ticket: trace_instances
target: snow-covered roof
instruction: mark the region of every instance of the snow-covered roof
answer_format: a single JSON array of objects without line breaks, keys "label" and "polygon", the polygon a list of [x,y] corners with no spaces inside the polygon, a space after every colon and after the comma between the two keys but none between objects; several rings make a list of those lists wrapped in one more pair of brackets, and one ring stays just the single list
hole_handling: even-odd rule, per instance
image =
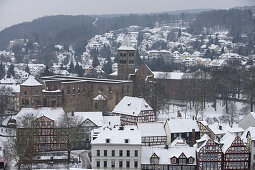
[{"label": "snow-covered roof", "polygon": [[102,112],[74,112],[74,115],[79,117],[81,120],[85,121],[87,119],[91,120],[94,123],[98,126],[103,126],[104,122],[104,121],[103,117]]},{"label": "snow-covered roof", "polygon": [[17,121],[17,125],[19,126],[19,122],[20,118],[24,117],[25,116],[32,115],[34,117],[38,118],[44,116],[45,116],[54,121],[58,121],[65,113],[62,107],[42,107],[38,108],[22,108],[19,113],[15,116],[12,118],[15,119]]},{"label": "snow-covered roof", "polygon": [[98,94],[95,98],[92,99],[95,101],[97,101],[106,100],[104,96],[102,94]]},{"label": "snow-covered roof", "polygon": [[208,65],[211,66],[218,67],[222,66],[225,62],[225,60],[223,59],[215,59]]},{"label": "snow-covered roof", "polygon": [[167,121],[171,133],[177,133],[192,132],[192,129],[195,129],[195,132],[199,132],[199,130],[198,125],[196,121],[191,119],[171,119]]},{"label": "snow-covered roof", "polygon": [[37,81],[33,76],[30,76],[26,81],[21,84],[23,86],[38,86],[43,85]]},{"label": "snow-covered roof", "polygon": [[234,133],[228,132],[220,139],[220,143],[223,144],[222,148],[221,148],[224,154],[226,152],[229,147],[230,147],[234,140],[235,140],[236,136]]},{"label": "snow-covered roof", "polygon": [[220,134],[224,134],[227,132],[224,130],[220,130],[218,123],[213,123],[215,124],[211,124],[208,126],[211,131],[216,135]]},{"label": "snow-covered roof", "polygon": [[185,73],[181,72],[163,72],[153,71],[152,73],[154,74],[154,78],[159,79],[171,79],[178,80],[182,79],[182,78]]},{"label": "snow-covered roof", "polygon": [[192,157],[194,158],[194,160],[193,164],[186,164],[189,165],[196,165],[196,149],[193,147],[183,147],[185,148],[177,147],[171,147],[167,149],[166,149],[162,147],[155,147],[157,146],[150,147],[146,146],[142,146],[142,153],[141,160],[141,164],[150,164],[150,160],[151,156],[155,153],[159,158],[159,164],[163,165],[161,164],[167,165],[171,164],[171,160],[170,158],[174,157],[178,158],[183,152],[187,158]]},{"label": "snow-covered roof", "polygon": [[11,78],[4,78],[0,80],[0,84],[16,84],[17,82],[15,79]]},{"label": "snow-covered roof", "polygon": [[104,126],[107,126],[110,127],[108,126],[112,127],[121,125],[120,118],[120,116],[103,116],[104,122]]},{"label": "snow-covered roof", "polygon": [[189,146],[186,142],[185,139],[180,138],[182,137],[176,137],[172,142],[170,145],[170,147],[176,147],[185,148],[189,148]]},{"label": "snow-covered roof", "polygon": [[138,128],[141,132],[142,137],[151,136],[166,136],[166,133],[164,127],[164,123],[162,122],[153,122],[149,123],[139,123],[137,124]]},{"label": "snow-covered roof", "polygon": [[241,138],[245,144],[246,142],[247,144],[247,133],[249,132],[251,137],[251,141],[252,139],[254,142],[255,138],[255,127],[250,127],[247,129],[246,130],[242,135]]},{"label": "snow-covered roof", "polygon": [[146,111],[153,110],[149,105],[144,99],[145,98],[141,98],[135,97],[126,96],[117,104],[112,112],[115,113],[128,115],[137,116],[139,115],[141,111]]},{"label": "snow-covered roof", "polygon": [[[106,139],[109,139],[109,144],[113,144],[128,145],[141,145],[141,133],[137,129],[124,126],[123,129],[119,128],[120,127],[109,129],[111,128],[102,128],[97,131],[99,133],[97,136],[97,138],[91,141],[91,144],[107,144]],[[128,139],[128,143],[126,143],[126,139]]]},{"label": "snow-covered roof", "polygon": [[132,45],[130,41],[128,36],[125,36],[125,37],[121,45],[118,49],[119,50],[134,51],[136,50]]}]

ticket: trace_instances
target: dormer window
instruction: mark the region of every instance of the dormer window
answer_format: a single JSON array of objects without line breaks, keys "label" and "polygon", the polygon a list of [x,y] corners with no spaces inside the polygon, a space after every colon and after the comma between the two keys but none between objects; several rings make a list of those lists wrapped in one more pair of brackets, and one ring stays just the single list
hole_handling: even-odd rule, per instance
[{"label": "dormer window", "polygon": [[125,143],[129,143],[129,139],[125,139]]},{"label": "dormer window", "polygon": [[108,137],[106,140],[106,143],[110,143],[110,139]]},{"label": "dormer window", "polygon": [[145,107],[148,108],[148,106],[149,105],[145,104]]},{"label": "dormer window", "polygon": [[151,156],[150,161],[150,163],[153,164],[159,164],[159,158],[155,153]]},{"label": "dormer window", "polygon": [[192,157],[190,157],[188,161],[190,163],[188,164],[193,164],[194,161]]},{"label": "dormer window", "polygon": [[176,157],[172,157],[174,158],[171,158],[171,162],[172,164],[176,164],[177,162],[177,161]]}]

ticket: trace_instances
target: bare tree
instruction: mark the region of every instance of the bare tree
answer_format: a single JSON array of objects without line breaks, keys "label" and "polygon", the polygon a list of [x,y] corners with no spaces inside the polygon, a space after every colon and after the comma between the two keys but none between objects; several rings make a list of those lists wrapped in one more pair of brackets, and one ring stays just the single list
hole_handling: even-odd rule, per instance
[{"label": "bare tree", "polygon": [[8,87],[3,86],[1,87],[0,88],[0,122],[1,124],[4,119],[4,115],[5,115],[7,110],[10,108],[12,95],[13,90],[12,89]]},{"label": "bare tree", "polygon": [[250,111],[252,112],[254,111],[255,95],[255,67],[252,67],[245,72],[244,81],[244,95],[246,99],[247,99],[250,104]]},{"label": "bare tree", "polygon": [[70,115],[67,113],[62,116],[59,120],[58,124],[59,128],[63,128],[67,130],[66,138],[67,140],[66,146],[67,144],[68,159],[68,163],[70,163],[71,153],[71,151],[75,148],[77,143],[79,143],[79,141],[76,141],[80,138],[78,136],[80,131],[81,125],[83,121],[80,117],[74,115],[73,111],[71,115]]},{"label": "bare tree", "polygon": [[225,107],[223,111],[224,111],[224,116],[222,117],[223,121],[228,122],[229,126],[232,127],[233,127],[233,125],[234,121],[238,119],[239,114],[237,112],[237,108],[235,103],[233,102],[229,102],[227,106],[226,104]]}]

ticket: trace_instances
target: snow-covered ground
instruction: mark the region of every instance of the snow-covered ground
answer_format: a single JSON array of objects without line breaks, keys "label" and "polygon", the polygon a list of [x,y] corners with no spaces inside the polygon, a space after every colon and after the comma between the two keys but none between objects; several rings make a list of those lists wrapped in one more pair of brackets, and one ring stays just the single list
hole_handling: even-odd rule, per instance
[{"label": "snow-covered ground", "polygon": [[[157,121],[164,121],[168,119],[172,119],[177,117],[177,113],[179,110],[183,118],[188,118],[193,119],[191,118],[196,117],[195,110],[195,106],[193,106],[188,103],[177,101],[171,101],[166,105],[164,109],[160,110],[157,115]],[[216,109],[213,107],[213,103],[207,102],[204,110],[199,111],[198,116],[198,120],[203,120],[210,121],[207,123],[211,123],[209,122],[214,120],[211,119],[217,118],[217,120],[220,120],[220,117],[225,115],[224,110],[225,107],[222,100],[217,100]],[[240,116],[236,116],[235,118],[236,123],[240,120],[248,113],[246,108],[250,106],[241,102],[235,102],[236,109],[236,113]]]}]

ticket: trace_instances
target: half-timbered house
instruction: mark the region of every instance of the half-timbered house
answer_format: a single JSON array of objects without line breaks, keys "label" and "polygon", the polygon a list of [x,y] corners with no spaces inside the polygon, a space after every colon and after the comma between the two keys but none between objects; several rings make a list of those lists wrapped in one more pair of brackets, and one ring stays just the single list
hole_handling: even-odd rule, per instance
[{"label": "half-timbered house", "polygon": [[201,139],[197,140],[197,145],[196,143],[197,151],[197,164],[198,170],[222,170],[223,168],[223,153],[219,144],[213,140],[207,135],[205,134]]},{"label": "half-timbered house", "polygon": [[164,122],[152,122],[150,123],[139,123],[137,124],[138,128],[141,132],[142,140],[142,144],[145,146],[164,145],[166,145],[166,135],[164,127]]},{"label": "half-timbered house", "polygon": [[249,170],[250,157],[250,153],[248,149],[244,144],[240,137],[235,135],[235,134],[228,132],[223,136],[223,137],[220,142],[222,145],[222,150],[224,154],[224,170],[240,169],[243,170]]},{"label": "half-timbered house", "polygon": [[74,112],[74,115],[78,117],[82,120],[82,122],[79,129],[79,134],[77,140],[78,143],[75,145],[77,149],[90,149],[91,137],[91,131],[94,129],[96,129],[103,126],[103,117],[102,112]]},{"label": "half-timbered house", "polygon": [[32,149],[39,153],[40,152],[58,151],[62,151],[67,149],[67,129],[58,127],[57,122],[62,115],[63,117],[65,113],[62,108],[42,108],[35,109],[37,108],[22,108],[20,112],[16,115],[14,119],[16,120],[17,124],[17,133],[16,131],[17,141],[21,147],[28,148],[24,145],[30,144]]},{"label": "half-timbered house", "polygon": [[184,140],[180,138],[175,139],[169,148],[160,147],[152,146],[153,147],[143,146],[142,149],[142,158],[141,162],[143,170],[177,170],[195,170],[196,168],[196,149],[193,147],[189,147],[185,141],[186,140]]},{"label": "half-timbered house", "polygon": [[206,133],[210,138],[211,134],[211,133],[208,127],[208,123],[205,121],[199,121],[197,122],[200,132],[200,138],[202,138]]},{"label": "half-timbered house", "polygon": [[250,168],[251,170],[255,169],[255,127],[249,127],[243,134],[241,138],[246,145],[246,146],[249,150],[251,154],[250,159]]},{"label": "half-timbered house", "polygon": [[139,123],[154,122],[155,122],[155,114],[153,110],[146,101],[142,98],[125,96],[115,107],[113,111],[112,110],[113,115],[120,115],[121,123],[123,125],[127,125]]}]

